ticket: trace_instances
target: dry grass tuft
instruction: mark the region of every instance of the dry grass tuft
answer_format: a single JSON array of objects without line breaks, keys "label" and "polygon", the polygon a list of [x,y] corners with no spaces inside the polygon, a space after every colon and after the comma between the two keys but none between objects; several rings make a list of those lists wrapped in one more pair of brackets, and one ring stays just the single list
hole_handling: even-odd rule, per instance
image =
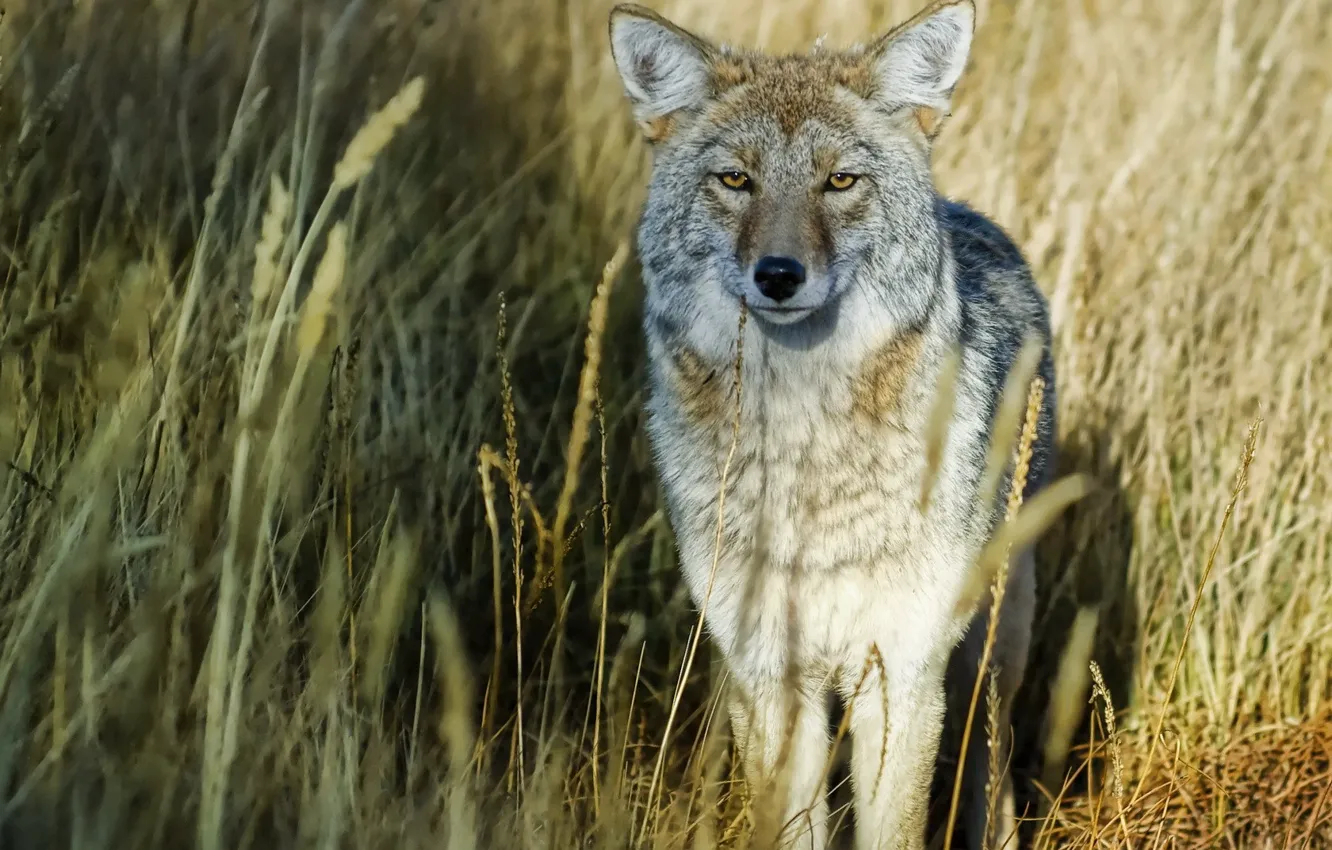
[{"label": "dry grass tuft", "polygon": [[[1200,745],[1187,743],[1186,733],[1173,732],[1166,737],[1172,763],[1166,776],[1152,770],[1154,778],[1131,809],[1118,811],[1112,787],[1100,796],[1067,801],[1043,838],[1044,846],[1127,848],[1165,845],[1181,848],[1234,847],[1238,848],[1323,847],[1332,842],[1332,805],[1328,789],[1332,787],[1332,715],[1247,729],[1222,744]],[[1128,783],[1147,773],[1139,750],[1129,749],[1129,762],[1123,766]],[[1099,838],[1091,844],[1089,834]]]}]

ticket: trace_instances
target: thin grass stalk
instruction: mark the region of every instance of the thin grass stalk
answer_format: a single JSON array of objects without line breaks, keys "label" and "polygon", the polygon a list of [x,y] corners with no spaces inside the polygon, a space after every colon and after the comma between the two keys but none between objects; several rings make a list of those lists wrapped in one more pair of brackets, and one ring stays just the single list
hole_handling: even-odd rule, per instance
[{"label": "thin grass stalk", "polygon": [[[622,240],[603,270],[590,306],[584,356],[584,366],[580,371],[577,398],[566,455],[564,476],[550,533],[553,540],[553,556],[551,575],[557,597],[565,594],[563,570],[565,546],[565,532],[580,474],[582,460],[592,421],[596,388],[600,372],[602,338],[605,334],[610,294],[628,256],[629,244]],[[529,606],[535,602],[535,595],[529,602]]]},{"label": "thin grass stalk", "polygon": [[[991,594],[991,605],[985,640],[962,733],[962,741],[944,838],[944,847],[951,847],[969,747],[971,731],[982,686],[985,681],[998,629],[999,617],[1006,592],[1011,555],[1011,546],[1005,546],[1001,554]],[[1006,508],[1005,524],[1014,523],[1022,505],[1045,389],[1045,382],[1039,375],[1032,378],[1028,390],[1025,416],[1014,458],[1014,466]],[[993,457],[997,454],[992,447],[990,469],[994,468]],[[1004,417],[998,416],[996,421],[1005,422]],[[1027,351],[1034,347],[1029,345]]]},{"label": "thin grass stalk", "polygon": [[1258,433],[1262,422],[1260,417],[1249,426],[1239,465],[1226,507],[1203,569],[1186,621],[1183,636],[1173,664],[1161,708],[1151,736],[1148,752],[1142,770],[1128,803],[1129,809],[1135,805],[1152,770],[1153,761],[1171,698],[1173,694],[1195,619],[1202,600],[1205,588],[1213,570],[1222,539],[1233,515],[1240,495],[1248,485],[1249,470],[1254,458]]}]

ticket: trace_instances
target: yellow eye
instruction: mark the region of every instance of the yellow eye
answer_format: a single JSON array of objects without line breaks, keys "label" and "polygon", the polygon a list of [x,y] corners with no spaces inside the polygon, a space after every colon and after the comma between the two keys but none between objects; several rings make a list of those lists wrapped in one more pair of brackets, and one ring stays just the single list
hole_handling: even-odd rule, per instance
[{"label": "yellow eye", "polygon": [[742,172],[736,171],[727,171],[719,174],[718,176],[721,181],[727,188],[738,191],[748,190],[750,187],[750,179],[748,175]]},{"label": "yellow eye", "polygon": [[828,179],[827,184],[827,188],[836,191],[844,191],[852,187],[858,181],[858,175],[839,172],[831,175]]}]

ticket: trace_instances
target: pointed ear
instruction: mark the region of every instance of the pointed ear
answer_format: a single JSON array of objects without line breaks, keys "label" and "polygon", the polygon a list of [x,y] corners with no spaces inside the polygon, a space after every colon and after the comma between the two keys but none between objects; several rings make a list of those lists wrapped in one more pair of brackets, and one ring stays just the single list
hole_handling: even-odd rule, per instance
[{"label": "pointed ear", "polygon": [[929,7],[879,40],[871,49],[878,101],[891,109],[914,107],[918,121],[927,137],[933,138],[949,111],[953,91],[963,72],[967,59],[975,26],[975,9],[972,0],[945,0]]},{"label": "pointed ear", "polygon": [[715,50],[708,43],[677,26],[647,8],[633,4],[619,4],[610,14],[610,35],[611,51],[637,121],[650,141],[659,141],[670,133],[673,112],[699,107],[709,95],[711,66]]}]

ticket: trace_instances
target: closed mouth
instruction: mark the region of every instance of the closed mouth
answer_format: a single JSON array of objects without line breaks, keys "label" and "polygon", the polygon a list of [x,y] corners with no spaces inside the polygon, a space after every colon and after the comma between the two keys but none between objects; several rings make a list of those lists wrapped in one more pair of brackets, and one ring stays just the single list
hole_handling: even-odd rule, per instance
[{"label": "closed mouth", "polygon": [[761,320],[765,325],[780,326],[791,326],[805,322],[818,308],[809,306],[800,307],[755,305],[754,310],[757,319]]}]

